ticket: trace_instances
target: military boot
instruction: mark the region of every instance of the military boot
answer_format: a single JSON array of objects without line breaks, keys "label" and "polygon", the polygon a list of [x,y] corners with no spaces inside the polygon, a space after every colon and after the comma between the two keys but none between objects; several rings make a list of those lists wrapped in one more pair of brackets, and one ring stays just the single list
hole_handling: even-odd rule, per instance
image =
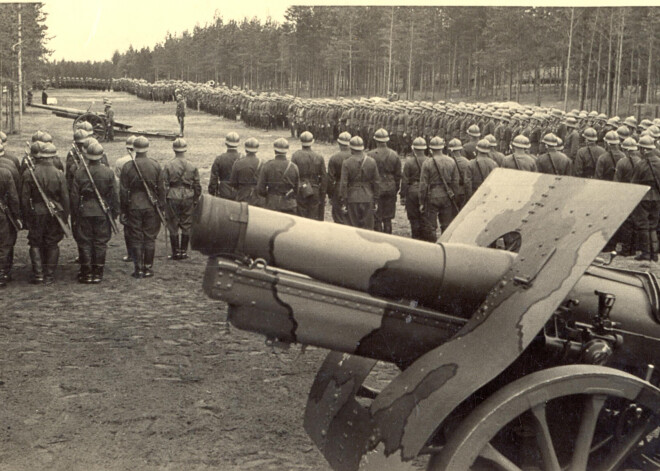
[{"label": "military boot", "polygon": [[32,266],[31,284],[42,284],[44,280],[43,266],[42,253],[41,249],[37,247],[30,247],[29,252],[30,257]]},{"label": "military boot", "polygon": [[174,233],[170,233],[170,235],[171,255],[168,255],[168,259],[175,260],[179,260],[180,258],[180,248],[179,235]]},{"label": "military boot", "polygon": [[379,232],[383,232],[383,222],[380,220],[374,220],[374,231]]},{"label": "military boot", "polygon": [[641,231],[638,236],[639,249],[641,249],[641,253],[635,257],[636,261],[651,261],[651,240],[649,231]]},{"label": "military boot", "polygon": [[182,234],[181,237],[181,241],[179,255],[179,259],[182,260],[188,259],[187,249],[188,249],[189,242],[190,236],[186,234]]},{"label": "military boot", "polygon": [[155,254],[155,247],[144,248],[144,277],[146,278],[155,276],[152,270],[153,266],[153,262]]},{"label": "military boot", "polygon": [[7,284],[9,280],[8,261],[8,257],[4,260],[0,260],[0,288],[5,287]]},{"label": "military boot", "polygon": [[103,278],[105,260],[106,256],[104,251],[103,253],[95,254],[92,267],[92,284],[100,284]]},{"label": "military boot", "polygon": [[131,256],[134,263],[134,271],[131,276],[138,279],[144,277],[144,264],[143,260],[144,256],[144,252],[142,247],[133,247],[128,250],[131,252]]},{"label": "military boot", "polygon": [[43,264],[44,268],[44,284],[51,285],[54,281],[54,273],[58,263],[59,255],[60,250],[58,246],[51,246],[44,250]]},{"label": "military boot", "polygon": [[87,284],[91,283],[92,279],[91,270],[91,255],[90,251],[85,248],[79,248],[80,269],[78,274],[77,279],[79,283]]},{"label": "military boot", "polygon": [[383,232],[388,234],[392,234],[392,223],[391,219],[386,219],[384,220],[383,221]]}]

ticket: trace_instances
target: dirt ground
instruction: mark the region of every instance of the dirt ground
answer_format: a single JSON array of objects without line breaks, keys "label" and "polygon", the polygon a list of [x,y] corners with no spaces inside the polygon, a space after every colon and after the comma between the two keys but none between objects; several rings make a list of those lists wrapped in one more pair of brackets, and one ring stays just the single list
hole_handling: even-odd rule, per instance
[{"label": "dirt ground", "polygon": [[[0,293],[0,470],[122,470],[135,469],[208,470],[264,470],[329,469],[326,463],[303,430],[303,413],[308,390],[326,352],[311,348],[301,355],[299,346],[284,352],[265,346],[263,338],[227,326],[225,304],[208,299],[200,289],[206,259],[195,252],[184,262],[167,261],[164,232],[159,237],[154,279],[131,279],[132,265],[120,261],[125,252],[122,236],[114,236],[109,248],[105,279],[99,286],[76,284],[75,242],[63,240],[56,283],[47,287],[30,285],[26,233],[21,232],[17,246],[13,283]],[[243,141],[252,135],[261,141],[261,159],[272,158],[272,142],[279,137],[288,137],[288,131],[265,132],[190,109],[185,123],[189,157],[200,169],[205,190],[213,158],[224,149],[223,138],[230,131],[238,131]],[[102,111],[102,97],[111,96],[118,121],[132,124],[137,128],[176,132],[175,105],[142,101],[128,94],[69,90],[50,90],[61,106],[85,109],[94,101],[93,110]],[[23,136],[10,136],[9,149],[20,157],[24,142],[37,128],[50,131],[62,157],[71,144],[71,121],[29,107],[23,121]],[[172,157],[170,141],[152,139],[149,155],[162,162]],[[111,164],[124,153],[123,137],[104,145]],[[398,235],[409,235],[409,227],[400,205],[393,229]],[[328,158],[336,147],[317,143],[314,148]],[[640,267],[626,260],[618,266]],[[291,140],[293,150],[299,145]]]}]

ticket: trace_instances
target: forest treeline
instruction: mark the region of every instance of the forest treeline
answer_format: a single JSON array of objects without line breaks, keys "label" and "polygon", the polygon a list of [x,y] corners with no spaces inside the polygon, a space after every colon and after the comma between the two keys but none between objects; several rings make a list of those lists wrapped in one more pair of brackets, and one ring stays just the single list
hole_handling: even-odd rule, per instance
[{"label": "forest treeline", "polygon": [[659,18],[657,7],[586,8],[345,6],[293,6],[288,8],[283,23],[250,19],[225,21],[219,13],[207,23],[178,35],[169,35],[152,47],[116,51],[110,60],[103,62],[56,62],[48,64],[47,73],[51,76],[73,76],[102,78],[130,77],[148,80],[177,79],[201,82],[211,81],[261,91],[276,91],[307,96],[385,95],[393,91],[404,98],[448,99],[458,97],[475,100],[496,99],[520,100],[521,93],[535,92],[538,104],[548,92],[557,100],[563,99],[566,87],[580,108],[600,110],[610,115],[617,109],[623,92],[635,102],[654,102],[660,71],[656,63]]}]

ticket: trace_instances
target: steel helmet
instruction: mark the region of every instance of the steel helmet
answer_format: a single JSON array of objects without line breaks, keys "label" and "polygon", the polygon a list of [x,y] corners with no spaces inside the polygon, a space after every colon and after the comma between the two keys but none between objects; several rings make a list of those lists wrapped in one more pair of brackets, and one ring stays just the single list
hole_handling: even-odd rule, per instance
[{"label": "steel helmet", "polygon": [[85,130],[81,129],[77,129],[74,133],[74,142],[78,144],[83,142],[83,141],[89,137],[89,135]]},{"label": "steel helmet", "polygon": [[660,127],[659,127],[655,125],[651,125],[648,129],[649,132],[651,136],[655,139],[656,139],[660,138]]},{"label": "steel helmet", "polygon": [[565,119],[566,126],[575,128],[576,126],[577,128],[577,119],[574,117],[570,116]]},{"label": "steel helmet", "polygon": [[127,149],[133,149],[133,145],[136,138],[136,136],[134,135],[130,135],[126,140],[126,141],[125,145]]},{"label": "steel helmet", "polygon": [[87,151],[87,157],[90,161],[94,161],[99,160],[102,158],[104,150],[100,143],[96,142],[88,146]]},{"label": "steel helmet", "polygon": [[594,142],[598,140],[597,132],[594,128],[590,127],[587,127],[583,132],[583,137],[588,141]]},{"label": "steel helmet", "polygon": [[349,145],[349,142],[351,138],[351,134],[345,131],[341,133],[340,133],[338,137],[337,142],[341,145]]},{"label": "steel helmet", "polygon": [[425,139],[421,137],[418,137],[413,140],[412,144],[412,148],[416,150],[424,150],[428,147],[427,146]]},{"label": "steel helmet", "polygon": [[470,125],[467,131],[467,134],[474,137],[481,137],[481,133],[478,125]]},{"label": "steel helmet", "polygon": [[[636,141],[631,137],[628,137],[622,142],[621,147],[622,149],[630,151],[636,151],[638,148]],[[640,139],[640,143],[641,145],[641,141]]]},{"label": "steel helmet", "polygon": [[630,116],[624,119],[624,125],[628,126],[632,128],[636,129],[638,124],[637,121],[637,120],[634,116]]},{"label": "steel helmet", "polygon": [[287,140],[284,138],[279,138],[274,141],[273,146],[276,153],[281,154],[286,154],[289,148],[289,144]]},{"label": "steel helmet", "polygon": [[543,137],[542,141],[546,146],[551,147],[556,147],[558,144],[558,139],[556,135],[552,133],[548,133]]},{"label": "steel helmet", "polygon": [[133,143],[134,150],[135,148],[136,153],[145,153],[149,147],[149,141],[146,137],[142,136],[137,136]]},{"label": "steel helmet", "polygon": [[430,141],[429,145],[430,149],[435,150],[441,150],[443,149],[445,145],[445,140],[438,136],[434,136]]},{"label": "steel helmet", "polygon": [[[639,141],[638,146],[642,148],[649,149],[654,149],[656,148],[655,144],[655,140],[650,136],[646,135],[648,136],[642,136]],[[630,139],[635,140],[632,138],[628,138]],[[622,144],[622,148],[624,148],[623,146]]]},{"label": "steel helmet", "polygon": [[239,134],[235,132],[231,132],[227,134],[225,139],[225,143],[228,148],[233,148],[238,147],[240,140]]},{"label": "steel helmet", "polygon": [[515,147],[523,149],[527,149],[531,147],[531,145],[529,139],[524,135],[520,134],[514,138],[512,142],[512,146]]},{"label": "steel helmet", "polygon": [[652,121],[648,119],[645,119],[640,122],[639,127],[643,129],[646,129],[653,125]]},{"label": "steel helmet", "polygon": [[490,134],[489,134],[483,139],[487,140],[491,148],[493,148],[497,146],[497,140],[494,135]]},{"label": "steel helmet", "polygon": [[364,150],[364,144],[363,139],[359,136],[354,136],[350,139],[349,144],[350,148],[353,150],[359,151]]},{"label": "steel helmet", "polygon": [[173,143],[173,150],[176,152],[186,152],[187,150],[187,142],[182,138],[177,138]]},{"label": "steel helmet", "polygon": [[0,145],[0,156],[3,156],[5,154],[4,147],[1,143]]},{"label": "steel helmet", "polygon": [[35,157],[39,157],[39,155],[41,151],[41,145],[43,144],[38,141],[35,141],[30,144],[30,154]]},{"label": "steel helmet", "polygon": [[251,137],[246,140],[244,145],[247,152],[256,152],[259,148],[259,142],[256,138],[252,137]]},{"label": "steel helmet", "polygon": [[44,145],[40,146],[39,157],[44,158],[55,157],[57,153],[57,150],[55,146],[52,142],[48,142],[50,143],[41,143]]},{"label": "steel helmet", "polygon": [[378,142],[387,142],[390,140],[388,132],[383,128],[379,128],[374,134],[374,140]]},{"label": "steel helmet", "polygon": [[476,146],[477,151],[481,152],[486,153],[490,152],[490,144],[487,139],[482,139],[480,140],[479,140]]},{"label": "steel helmet", "polygon": [[620,143],[620,139],[618,134],[617,131],[610,131],[608,132],[607,132],[604,138],[604,141],[609,144],[614,145],[618,144]]},{"label": "steel helmet", "polygon": [[451,151],[462,150],[463,148],[462,143],[459,139],[455,138],[454,138],[449,141],[448,146],[448,150]]},{"label": "steel helmet", "polygon": [[616,131],[621,141],[628,137],[631,137],[631,133],[628,127],[624,125],[625,126],[619,126]]},{"label": "steel helmet", "polygon": [[312,133],[308,131],[304,131],[300,136],[300,140],[303,147],[308,147],[312,145],[314,141],[314,137]]},{"label": "steel helmet", "polygon": [[8,140],[7,134],[1,131],[0,132],[0,139],[3,144]]}]

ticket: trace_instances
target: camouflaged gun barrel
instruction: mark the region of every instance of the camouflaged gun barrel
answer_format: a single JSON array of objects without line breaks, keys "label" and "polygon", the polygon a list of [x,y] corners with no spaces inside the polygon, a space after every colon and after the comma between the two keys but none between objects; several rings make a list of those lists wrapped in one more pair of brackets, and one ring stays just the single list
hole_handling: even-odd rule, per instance
[{"label": "camouflaged gun barrel", "polygon": [[420,305],[452,315],[470,315],[494,285],[510,267],[517,254],[506,251],[462,244],[436,244],[335,224],[316,221],[205,195],[197,206],[193,227],[192,248],[208,256],[243,254],[253,259],[262,259],[269,265],[303,274],[317,280],[390,300],[414,300]]}]

